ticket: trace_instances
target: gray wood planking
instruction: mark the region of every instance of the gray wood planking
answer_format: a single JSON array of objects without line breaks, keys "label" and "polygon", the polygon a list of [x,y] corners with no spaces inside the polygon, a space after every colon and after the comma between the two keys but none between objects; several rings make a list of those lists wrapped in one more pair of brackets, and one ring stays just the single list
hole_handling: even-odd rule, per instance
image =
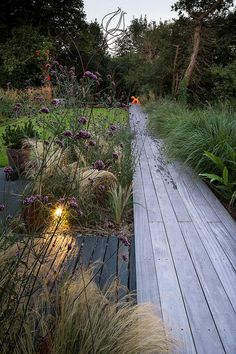
[{"label": "gray wood planking", "polygon": [[173,353],[201,353],[205,354],[236,353],[236,247],[236,223],[209,189],[193,172],[176,163],[170,165],[166,163],[161,150],[163,143],[150,138],[146,131],[146,116],[138,105],[130,107],[130,122],[131,128],[134,133],[134,145],[135,154],[140,156],[134,176],[134,213],[137,290],[138,303],[151,302],[155,304],[158,312],[162,317],[166,328],[179,340],[179,347],[173,349]]}]

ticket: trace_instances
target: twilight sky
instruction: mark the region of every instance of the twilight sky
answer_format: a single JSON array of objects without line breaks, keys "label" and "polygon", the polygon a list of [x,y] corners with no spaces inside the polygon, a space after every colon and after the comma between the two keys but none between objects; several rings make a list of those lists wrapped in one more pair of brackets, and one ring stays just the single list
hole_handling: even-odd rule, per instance
[{"label": "twilight sky", "polygon": [[97,18],[98,22],[100,23],[104,15],[110,12],[115,11],[119,7],[128,14],[125,17],[126,25],[130,25],[129,24],[133,17],[139,18],[141,14],[143,17],[146,13],[148,21],[154,20],[158,23],[160,19],[163,20],[168,20],[174,17],[177,17],[175,12],[171,12],[171,7],[177,0],[116,0],[84,0],[84,7],[88,22]]}]

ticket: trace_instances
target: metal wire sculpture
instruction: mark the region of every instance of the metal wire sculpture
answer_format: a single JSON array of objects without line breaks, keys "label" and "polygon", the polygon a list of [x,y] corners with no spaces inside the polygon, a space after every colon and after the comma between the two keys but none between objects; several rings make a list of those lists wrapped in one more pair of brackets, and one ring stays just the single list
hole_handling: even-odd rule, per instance
[{"label": "metal wire sculpture", "polygon": [[[125,16],[126,12],[125,12],[118,7],[119,8],[115,11],[107,14],[103,17],[101,25],[103,30],[105,34],[105,38],[107,45],[108,48],[110,52],[115,52],[115,45],[118,39],[120,39],[124,36],[126,32],[125,25]],[[118,20],[114,26],[111,25],[114,23],[114,20]]]}]

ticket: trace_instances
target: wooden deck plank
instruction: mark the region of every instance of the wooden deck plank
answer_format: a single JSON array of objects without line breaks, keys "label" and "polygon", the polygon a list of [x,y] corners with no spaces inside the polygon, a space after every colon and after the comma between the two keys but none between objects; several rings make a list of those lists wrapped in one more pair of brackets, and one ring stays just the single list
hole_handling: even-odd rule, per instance
[{"label": "wooden deck plank", "polygon": [[[179,351],[194,352],[195,348],[197,353],[235,353],[235,326],[236,321],[235,308],[236,294],[235,249],[236,230],[235,223],[225,212],[222,206],[218,209],[219,201],[214,205],[213,201],[215,197],[205,192],[198,178],[176,168],[175,164],[167,165],[160,151],[162,143],[154,141],[148,136],[145,127],[146,121],[139,106],[131,107],[136,148],[140,155],[140,162],[136,169],[135,185],[138,184],[135,200],[139,202],[139,207],[135,208],[138,204],[134,204],[134,216],[137,226],[135,230],[135,245],[140,248],[136,255],[136,266],[138,270],[140,259],[148,258],[148,250],[155,264],[159,302],[165,324],[173,326],[176,334],[182,319],[188,331],[184,332],[186,338],[181,337],[184,349]],[[137,276],[137,285],[138,299],[143,296],[142,291],[146,294],[147,290],[144,285],[153,291],[152,277],[143,284],[141,277],[145,275],[139,270]],[[171,300],[175,303],[182,300],[182,306],[173,305],[170,300],[174,293],[181,296]],[[153,261],[146,265],[146,272],[153,273]],[[146,231],[146,238],[136,237],[141,233],[139,227]],[[162,222],[159,213],[155,213],[155,202],[161,212]],[[149,300],[155,303],[155,293]],[[151,249],[145,244],[151,240]],[[184,316],[187,320],[187,325],[183,320]],[[150,229],[143,224],[147,222]],[[145,195],[146,209],[143,199]],[[152,197],[155,190],[156,198]],[[153,181],[154,187],[149,181]],[[174,309],[178,308],[179,312]]]},{"label": "wooden deck plank", "polygon": [[90,263],[97,244],[98,238],[95,236],[86,236],[84,239],[84,244],[81,256],[81,261],[83,265],[84,268],[87,269]]},{"label": "wooden deck plank", "polygon": [[234,310],[215,269],[199,237],[197,230],[192,222],[181,222],[181,228],[195,267],[210,309],[212,313],[218,331],[222,342],[227,353],[236,353],[236,318]]},{"label": "wooden deck plank", "polygon": [[163,318],[165,324],[167,328],[175,338],[179,338],[181,347],[181,353],[196,353],[194,342],[192,336],[191,330],[186,312],[176,273],[168,243],[164,226],[162,222],[152,222],[150,225],[153,249],[158,281],[160,296]]},{"label": "wooden deck plank", "polygon": [[138,163],[134,176],[134,189],[133,193],[134,209],[134,216],[135,214],[134,222],[135,244],[135,253],[136,271],[137,293],[137,299],[138,303],[151,303],[157,306],[157,311],[161,316],[160,305],[159,290],[158,288],[152,248],[151,243],[150,232],[148,224],[148,220],[147,213],[145,205],[145,201],[143,188],[142,177],[140,168]]},{"label": "wooden deck plank", "polygon": [[182,197],[183,198],[191,216],[194,224],[208,253],[211,260],[226,291],[235,310],[236,310],[236,273],[233,267],[224,250],[215,235],[210,226],[211,224],[205,218],[205,210],[202,214],[202,210],[196,209],[195,199],[191,197],[191,191],[192,181],[188,185],[189,178],[186,174],[182,173],[181,177],[179,177],[177,183],[179,191]]},{"label": "wooden deck plank", "polygon": [[236,272],[236,243],[232,238],[229,232],[221,221],[218,223],[208,223],[219,244],[220,244]]},{"label": "wooden deck plank", "polygon": [[133,237],[132,239],[130,249],[129,266],[129,278],[128,282],[129,290],[132,292],[136,291],[136,275],[135,258],[135,241]]},{"label": "wooden deck plank", "polygon": [[102,267],[99,283],[101,287],[102,288],[110,283],[116,275],[118,251],[118,238],[115,236],[109,236],[107,239],[107,245],[105,253],[104,263]]},{"label": "wooden deck plank", "polygon": [[121,240],[119,240],[118,243],[118,248],[117,267],[117,275],[119,280],[119,284],[123,286],[119,289],[118,297],[121,298],[127,295],[128,285],[128,281],[129,275],[128,277],[129,269],[128,267],[129,263],[129,247],[123,244]]},{"label": "wooden deck plank", "polygon": [[[197,351],[204,353],[213,352],[224,353],[224,350],[207,303],[206,303],[204,295],[188,251],[185,244],[181,230],[166,191],[160,174],[153,169],[155,163],[152,151],[147,148],[146,150],[148,161],[150,164],[156,186],[156,192],[159,200],[168,239],[181,291],[184,301],[186,310]],[[155,150],[153,154],[157,155],[159,151]]]},{"label": "wooden deck plank", "polygon": [[[156,155],[154,157],[156,164],[153,166],[155,167],[158,173],[159,171],[162,176],[162,180],[164,184],[173,208],[178,221],[191,221],[191,218],[183,201],[178,191],[176,184],[169,171],[166,164],[164,159],[161,154]],[[161,150],[163,144],[148,137],[146,140],[147,140],[146,144],[150,144],[151,150],[156,147]]]}]

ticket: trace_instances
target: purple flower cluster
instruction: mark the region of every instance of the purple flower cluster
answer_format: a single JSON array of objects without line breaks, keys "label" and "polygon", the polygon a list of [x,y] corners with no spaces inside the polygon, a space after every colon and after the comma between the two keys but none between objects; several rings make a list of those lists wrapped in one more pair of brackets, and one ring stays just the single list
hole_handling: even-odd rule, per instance
[{"label": "purple flower cluster", "polygon": [[125,254],[123,254],[122,257],[123,261],[128,262],[128,256]]},{"label": "purple flower cluster", "polygon": [[91,79],[95,81],[98,81],[98,76],[90,71],[85,71],[83,75],[84,79],[86,77]]},{"label": "purple flower cluster", "polygon": [[101,193],[105,192],[105,188],[106,189],[104,185],[99,185],[98,188]]},{"label": "purple flower cluster", "polygon": [[109,128],[109,130],[114,131],[112,132],[116,132],[118,129],[117,125],[113,124],[111,124]]},{"label": "purple flower cluster", "polygon": [[125,246],[129,247],[131,245],[129,240],[128,239],[125,235],[122,234],[118,236],[118,238]]},{"label": "purple flower cluster", "polygon": [[0,204],[0,212],[4,210],[5,209],[5,205],[4,204]]},{"label": "purple flower cluster", "polygon": [[56,98],[54,98],[51,102],[51,104],[55,106],[56,107],[57,107],[61,104],[61,100]]},{"label": "purple flower cluster", "polygon": [[66,137],[72,137],[73,135],[73,133],[71,131],[67,130],[68,131],[64,131],[63,135]]},{"label": "purple flower cluster", "polygon": [[[73,197],[70,197],[68,200],[68,204],[69,208],[74,209],[77,211],[77,215],[80,217],[84,214],[83,213],[80,208],[78,203],[77,198]],[[58,204],[62,205],[64,206],[66,202],[66,199],[65,198],[62,198],[58,199]]]},{"label": "purple flower cluster", "polygon": [[4,173],[7,175],[11,175],[14,171],[12,167],[10,166],[8,166],[4,168]]},{"label": "purple flower cluster", "polygon": [[87,118],[83,116],[82,116],[78,119],[78,123],[81,124],[85,125],[87,122]]},{"label": "purple flower cluster", "polygon": [[109,136],[113,136],[118,130],[118,129],[117,125],[113,124],[111,124],[108,130],[108,134]]},{"label": "purple flower cluster", "polygon": [[117,152],[113,152],[112,156],[114,160],[117,160],[119,158],[119,154]]},{"label": "purple flower cluster", "polygon": [[50,113],[50,112],[49,108],[45,107],[43,107],[40,109],[40,113],[46,113],[46,114]]},{"label": "purple flower cluster", "polygon": [[22,104],[20,103],[16,103],[13,107],[13,111],[17,113],[22,109]]},{"label": "purple flower cluster", "polygon": [[96,145],[96,141],[95,140],[91,140],[88,142],[89,146],[95,146]]},{"label": "purple flower cluster", "polygon": [[36,195],[31,195],[33,196],[27,197],[23,200],[23,205],[27,206],[39,201],[43,203],[48,203],[48,196]]},{"label": "purple flower cluster", "polygon": [[103,161],[102,160],[98,160],[94,163],[93,164],[93,168],[99,170],[103,170],[105,167],[105,165]]},{"label": "purple flower cluster", "polygon": [[69,207],[73,208],[74,209],[78,209],[79,207],[77,200],[75,197],[71,197],[69,200]]},{"label": "purple flower cluster", "polygon": [[91,137],[91,133],[85,130],[80,130],[79,133],[74,136],[74,137],[76,140],[83,139],[90,139]]}]

